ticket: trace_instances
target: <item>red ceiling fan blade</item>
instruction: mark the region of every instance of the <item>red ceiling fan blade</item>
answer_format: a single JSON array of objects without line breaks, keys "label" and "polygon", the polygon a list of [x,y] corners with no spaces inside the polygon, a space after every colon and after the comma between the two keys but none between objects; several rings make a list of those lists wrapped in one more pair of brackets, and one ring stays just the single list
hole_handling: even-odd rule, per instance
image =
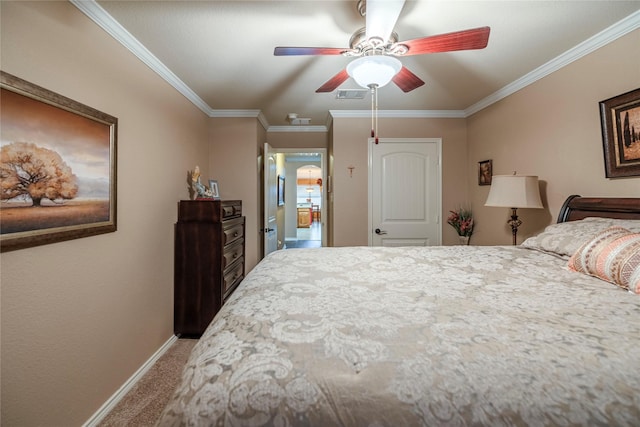
[{"label": "red ceiling fan blade", "polygon": [[393,77],[392,81],[404,92],[409,92],[425,84],[426,83],[409,70],[403,66],[400,71]]},{"label": "red ceiling fan blade", "polygon": [[341,84],[349,78],[349,76],[345,68],[341,71],[329,80],[326,83],[316,90],[316,93],[332,92],[334,90]]},{"label": "red ceiling fan blade", "polygon": [[308,55],[341,55],[343,52],[351,50],[348,48],[332,48],[310,47],[276,47],[274,50],[274,56],[285,56]]},{"label": "red ceiling fan blade", "polygon": [[490,31],[490,27],[481,27],[478,28],[443,34],[434,36],[430,36],[406,41],[399,42],[398,45],[405,45],[409,51],[402,56],[416,55],[430,53],[436,53],[463,50],[482,49],[487,46]]}]

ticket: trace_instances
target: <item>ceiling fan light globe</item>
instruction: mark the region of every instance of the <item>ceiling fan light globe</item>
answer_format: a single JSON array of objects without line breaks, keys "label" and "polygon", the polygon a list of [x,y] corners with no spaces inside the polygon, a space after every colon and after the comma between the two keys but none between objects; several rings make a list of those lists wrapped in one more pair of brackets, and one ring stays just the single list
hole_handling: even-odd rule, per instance
[{"label": "ceiling fan light globe", "polygon": [[382,87],[389,83],[396,74],[401,70],[402,66],[401,62],[397,59],[389,56],[367,56],[356,59],[347,65],[347,72],[361,87],[368,88],[372,86]]}]

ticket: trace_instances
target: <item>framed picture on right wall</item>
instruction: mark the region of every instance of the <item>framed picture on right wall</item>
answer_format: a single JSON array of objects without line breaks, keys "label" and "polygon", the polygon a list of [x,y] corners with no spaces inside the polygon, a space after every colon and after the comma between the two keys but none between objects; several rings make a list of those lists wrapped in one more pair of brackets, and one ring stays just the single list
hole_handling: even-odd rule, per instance
[{"label": "framed picture on right wall", "polygon": [[492,177],[492,160],[485,160],[479,162],[478,171],[478,185],[491,185]]},{"label": "framed picture on right wall", "polygon": [[640,88],[600,102],[600,110],[604,155],[606,177],[611,178],[635,176],[640,176]]}]

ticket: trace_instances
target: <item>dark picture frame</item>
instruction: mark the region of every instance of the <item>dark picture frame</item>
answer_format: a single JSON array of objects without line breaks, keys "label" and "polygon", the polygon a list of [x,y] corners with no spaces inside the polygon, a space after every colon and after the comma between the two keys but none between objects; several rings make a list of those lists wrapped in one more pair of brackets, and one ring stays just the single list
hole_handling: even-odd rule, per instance
[{"label": "dark picture frame", "polygon": [[278,175],[277,197],[277,202],[278,206],[283,206],[285,203],[285,177],[280,175]]},{"label": "dark picture frame", "polygon": [[478,162],[478,185],[482,186],[487,185],[491,185],[492,179],[492,160],[491,159]]},{"label": "dark picture frame", "polygon": [[640,176],[640,88],[599,102],[606,178],[613,178],[635,176]]},{"label": "dark picture frame", "polygon": [[4,252],[117,231],[117,118],[0,70],[1,110],[0,123],[2,159],[0,166],[2,185],[0,205],[0,251]]},{"label": "dark picture frame", "polygon": [[209,186],[211,193],[211,195],[212,199],[216,200],[220,200],[220,198],[219,185],[217,180],[209,180]]}]

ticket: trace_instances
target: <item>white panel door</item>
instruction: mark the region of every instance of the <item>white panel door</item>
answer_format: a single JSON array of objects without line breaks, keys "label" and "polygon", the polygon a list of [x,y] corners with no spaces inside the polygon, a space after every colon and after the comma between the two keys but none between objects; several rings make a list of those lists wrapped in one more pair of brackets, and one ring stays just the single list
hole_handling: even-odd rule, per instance
[{"label": "white panel door", "polygon": [[263,156],[264,160],[263,164],[264,168],[263,172],[264,192],[264,205],[263,209],[264,213],[263,223],[264,241],[264,257],[277,249],[277,170],[276,155],[269,144],[265,142]]},{"label": "white panel door", "polygon": [[441,232],[440,215],[441,209],[440,156],[441,139],[381,139],[377,145],[372,138],[369,142],[369,159],[370,163],[369,180],[369,220],[370,232],[369,245],[374,246],[428,246],[441,244]]}]

